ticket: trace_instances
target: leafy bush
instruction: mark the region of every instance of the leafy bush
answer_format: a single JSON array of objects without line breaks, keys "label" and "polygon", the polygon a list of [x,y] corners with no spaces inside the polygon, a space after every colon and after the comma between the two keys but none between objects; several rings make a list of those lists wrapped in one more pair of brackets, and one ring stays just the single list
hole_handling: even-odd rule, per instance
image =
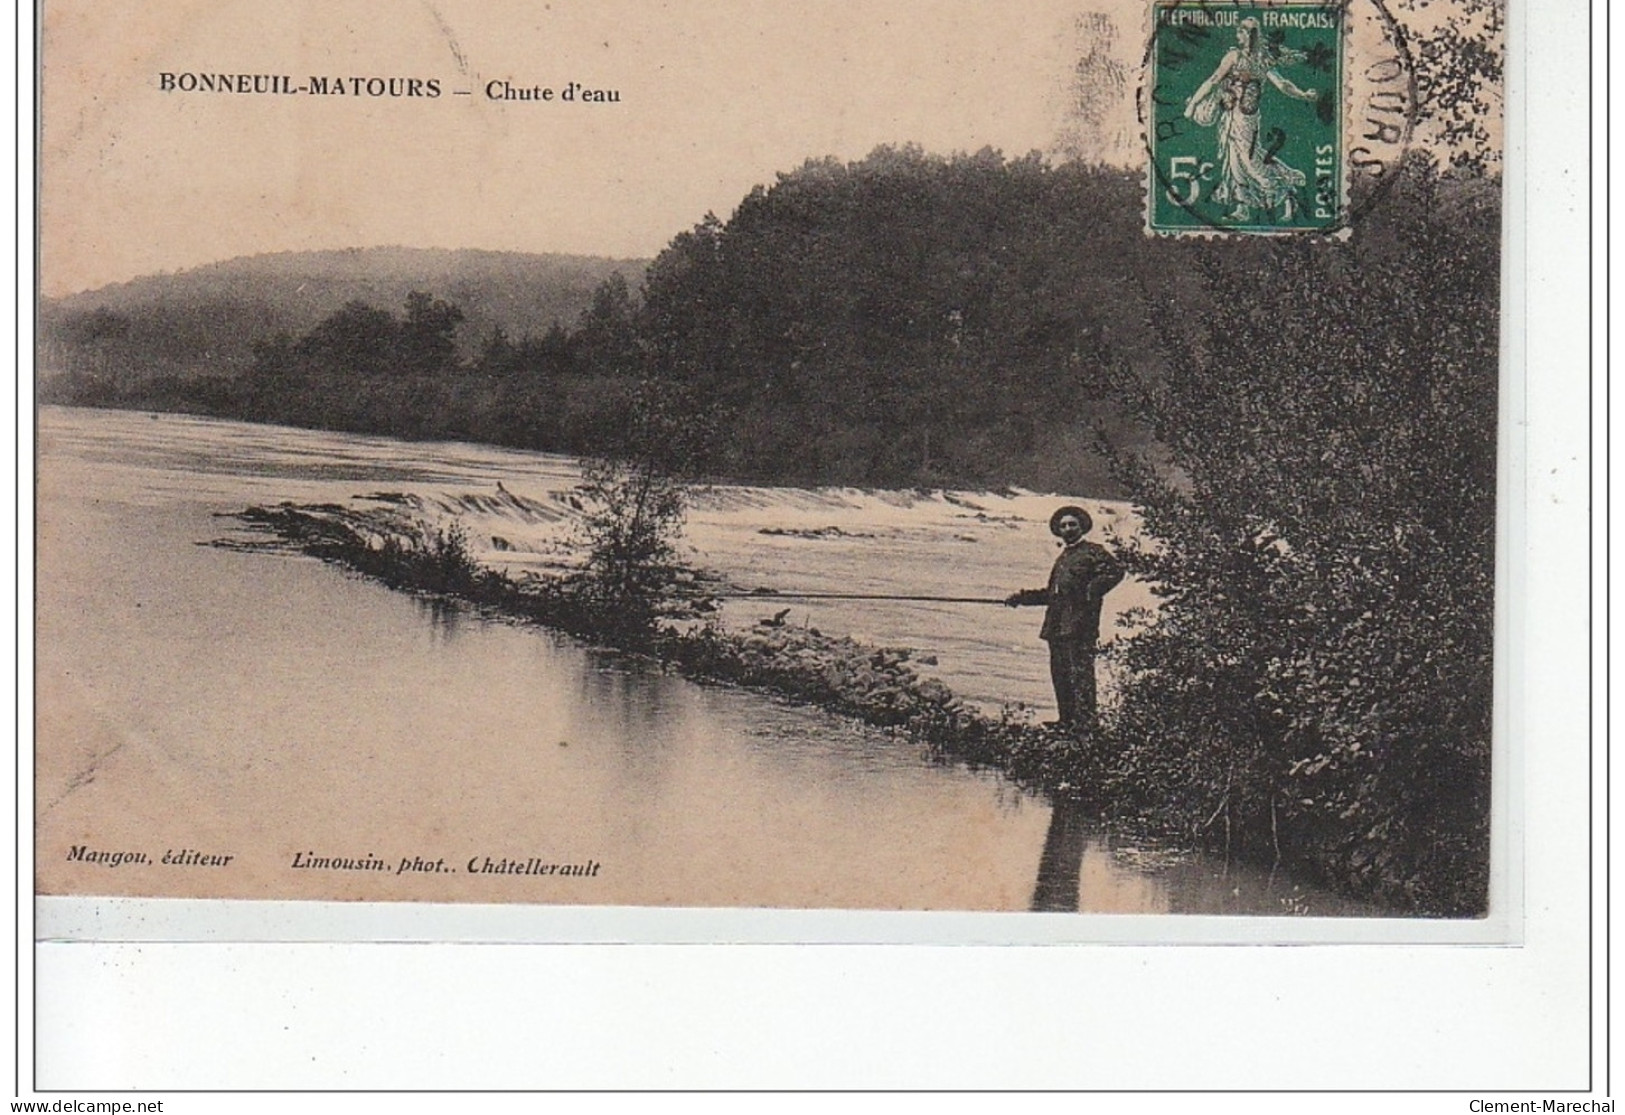
[{"label": "leafy bush", "polygon": [[585,463],[579,492],[586,507],[579,526],[587,548],[586,572],[579,585],[586,596],[603,615],[603,626],[628,630],[652,629],[682,568],[675,545],[687,511],[683,484],[650,468],[645,462],[600,457]]},{"label": "leafy bush", "polygon": [[625,423],[607,450],[584,460],[578,493],[584,507],[578,530],[587,554],[585,571],[572,585],[585,606],[597,616],[594,626],[621,641],[639,642],[653,636],[661,619],[691,614],[695,599],[678,591],[679,584],[692,581],[692,571],[680,560],[677,547],[685,520],[693,466],[704,450],[709,434],[704,422],[685,415],[675,386],[643,383],[630,401]]},{"label": "leafy bush", "polygon": [[1210,288],[1230,292],[1193,328],[1168,334],[1166,371],[1152,379],[1124,376],[1141,418],[1154,430],[1166,460],[1118,459],[1153,544],[1129,547],[1133,571],[1156,586],[1163,604],[1148,630],[1120,645],[1128,680],[1114,728],[1123,749],[1123,782],[1197,832],[1220,837],[1237,850],[1300,861],[1338,884],[1423,913],[1482,914],[1487,894],[1499,221],[1495,191],[1458,186],[1413,163],[1380,212],[1347,243],[1259,243],[1199,261]]}]

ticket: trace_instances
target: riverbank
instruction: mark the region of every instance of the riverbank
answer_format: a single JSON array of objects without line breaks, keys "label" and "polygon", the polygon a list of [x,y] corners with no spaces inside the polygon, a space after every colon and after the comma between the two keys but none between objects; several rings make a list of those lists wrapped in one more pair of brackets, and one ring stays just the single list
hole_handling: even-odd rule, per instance
[{"label": "riverbank", "polygon": [[692,579],[679,588],[678,617],[648,627],[628,626],[594,594],[588,580],[571,575],[511,574],[482,565],[472,557],[461,526],[429,526],[394,513],[359,512],[335,505],[251,507],[236,516],[241,522],[297,550],[372,577],[396,589],[451,598],[558,630],[593,644],[652,658],[696,681],[736,685],[818,707],[919,740],[935,758],[997,769],[1027,788],[1081,805],[1103,806],[1122,797],[1105,737],[1076,734],[1034,721],[1031,711],[1011,706],[992,716],[917,669],[915,648],[876,645],[772,616],[735,630],[714,617],[705,577]]},{"label": "riverbank", "polygon": [[821,708],[918,742],[934,761],[991,770],[1100,825],[1175,847],[1206,850],[1270,870],[1278,870],[1365,902],[1372,897],[1357,871],[1341,858],[1298,855],[1292,840],[1235,842],[1221,810],[1148,792],[1144,748],[1105,731],[1076,734],[1038,721],[1032,709],[1014,704],[990,712],[925,672],[935,657],[910,647],[874,643],[792,620],[784,608],[744,625],[730,625],[715,615],[715,579],[704,574],[685,574],[667,618],[648,626],[625,625],[582,574],[498,571],[474,558],[462,523],[431,527],[395,501],[381,500],[381,506],[359,510],[341,505],[252,507],[235,517],[279,544],[363,574],[399,590],[445,598],[560,631],[593,645],[644,657],[699,683],[736,686]]}]

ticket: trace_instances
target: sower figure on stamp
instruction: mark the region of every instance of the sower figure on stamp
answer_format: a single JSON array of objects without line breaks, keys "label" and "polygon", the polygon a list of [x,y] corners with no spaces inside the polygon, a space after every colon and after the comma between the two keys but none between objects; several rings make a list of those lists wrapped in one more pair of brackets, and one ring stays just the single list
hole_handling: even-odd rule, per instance
[{"label": "sower figure on stamp", "polygon": [[1123,570],[1114,556],[1103,547],[1085,540],[1093,521],[1084,509],[1070,505],[1059,508],[1050,518],[1050,531],[1062,540],[1063,548],[1052,569],[1047,588],[1023,590],[1005,599],[1007,606],[1045,605],[1047,609],[1040,636],[1049,643],[1052,677],[1061,725],[1072,728],[1092,726],[1096,715],[1095,659],[1102,601],[1106,593],[1123,579]]}]

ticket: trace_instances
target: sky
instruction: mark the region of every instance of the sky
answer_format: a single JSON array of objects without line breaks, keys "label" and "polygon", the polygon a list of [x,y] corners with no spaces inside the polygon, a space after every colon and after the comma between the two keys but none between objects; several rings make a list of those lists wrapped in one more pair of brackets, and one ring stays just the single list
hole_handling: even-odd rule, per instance
[{"label": "sky", "polygon": [[[1144,4],[1094,0],[1121,7],[1122,34],[1074,0],[989,4],[979,0],[801,0],[280,0],[145,0],[48,0],[43,35],[40,196],[42,294],[57,295],[243,255],[274,251],[389,245],[650,257],[712,210],[725,219],[750,188],[813,157],[860,158],[879,144],[914,142],[935,153],[995,147],[1012,156],[1036,149],[1125,162],[1135,134],[1132,89],[1100,119],[1080,121],[1073,92],[1077,62],[1087,55],[1111,71],[1138,65]],[[162,73],[288,74],[298,86],[313,76],[436,79],[439,98],[188,93],[163,89]],[[484,95],[488,81],[561,89],[568,81],[619,92],[619,103],[495,102]]]}]

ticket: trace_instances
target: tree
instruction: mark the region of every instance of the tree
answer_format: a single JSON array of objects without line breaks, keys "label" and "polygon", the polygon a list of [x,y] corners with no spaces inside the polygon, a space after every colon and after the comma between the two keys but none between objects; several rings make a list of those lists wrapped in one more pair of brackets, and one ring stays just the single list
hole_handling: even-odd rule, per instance
[{"label": "tree", "polygon": [[617,272],[601,283],[594,292],[590,305],[583,313],[573,339],[576,353],[584,365],[599,372],[623,375],[638,374],[643,362],[636,319],[638,311],[625,277]]},{"label": "tree", "polygon": [[1429,140],[1443,149],[1451,165],[1482,173],[1498,171],[1501,164],[1504,103],[1506,0],[1455,0],[1446,19],[1432,0],[1400,0],[1400,16],[1410,27],[1410,46],[1417,73],[1417,100],[1423,110],[1422,131]]},{"label": "tree", "polygon": [[392,369],[398,325],[389,312],[358,301],[351,301],[319,323],[295,345],[294,354],[306,363],[339,372],[365,375],[384,374]]},{"label": "tree", "polygon": [[406,298],[406,319],[398,329],[398,357],[401,370],[408,373],[429,374],[445,373],[456,366],[456,329],[464,320],[463,311],[457,306],[423,292],[413,291]]},{"label": "tree", "polygon": [[653,637],[661,619],[688,613],[689,603],[673,591],[686,572],[677,549],[687,511],[694,459],[711,434],[702,423],[689,418],[678,388],[645,380],[632,399],[617,442],[582,461],[582,481],[577,490],[584,507],[579,531],[587,553],[585,573],[575,584],[594,616],[593,627],[619,641],[635,643]]}]

